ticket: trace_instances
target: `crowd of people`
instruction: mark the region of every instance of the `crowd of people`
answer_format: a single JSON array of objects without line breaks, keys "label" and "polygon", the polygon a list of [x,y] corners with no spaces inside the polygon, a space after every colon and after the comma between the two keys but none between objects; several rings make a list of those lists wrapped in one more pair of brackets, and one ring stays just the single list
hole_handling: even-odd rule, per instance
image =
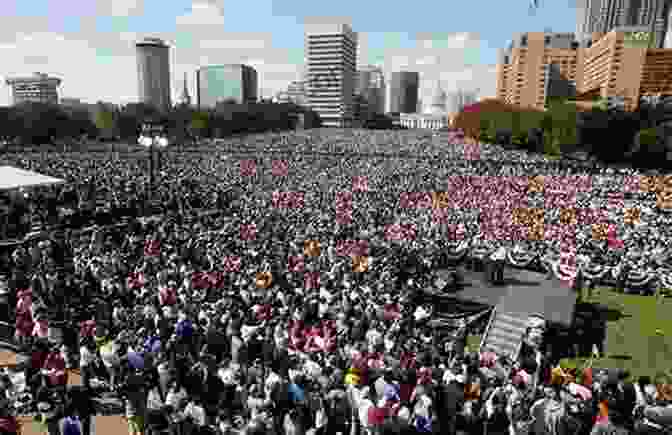
[{"label": "crowd of people", "polygon": [[[559,366],[559,356],[546,353],[542,335],[532,333],[517,358],[470,350],[465,344],[472,325],[454,312],[448,325],[433,306],[418,305],[416,294],[432,282],[431,271],[457,251],[520,246],[550,260],[561,278],[575,278],[577,271],[562,255],[570,251],[575,264],[584,256],[618,259],[610,264],[651,260],[649,249],[660,248],[659,269],[666,266],[665,250],[669,239],[669,217],[660,209],[665,179],[650,179],[634,172],[612,173],[486,145],[465,145],[457,134],[317,130],[236,138],[183,152],[164,151],[150,190],[145,153],[99,154],[16,154],[3,156],[4,163],[66,179],[66,184],[7,197],[13,223],[19,215],[37,231],[8,260],[8,284],[18,342],[29,356],[22,396],[9,375],[2,377],[4,423],[12,420],[10,405],[28,401],[51,435],[76,426],[81,433],[89,432],[94,394],[112,394],[124,400],[130,434],[148,433],[343,434],[430,433],[665,433],[672,395],[667,387],[644,377],[632,383],[625,372],[587,369],[577,372]],[[80,369],[84,389],[66,388],[68,367]],[[542,238],[534,216],[513,220],[509,216],[530,209],[542,209]],[[159,215],[145,218],[150,200],[162,205]],[[624,207],[640,210],[631,220],[622,219]],[[98,226],[83,232],[78,227],[95,220]],[[588,212],[561,213],[571,206]],[[17,433],[8,423],[0,433]],[[512,249],[511,259],[525,257]],[[50,231],[67,222],[67,230]]]}]

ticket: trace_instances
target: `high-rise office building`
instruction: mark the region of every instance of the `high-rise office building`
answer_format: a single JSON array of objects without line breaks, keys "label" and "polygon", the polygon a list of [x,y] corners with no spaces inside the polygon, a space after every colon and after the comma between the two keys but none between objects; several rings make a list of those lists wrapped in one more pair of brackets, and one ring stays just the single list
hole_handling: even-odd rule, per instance
[{"label": "high-rise office building", "polygon": [[169,50],[171,49],[161,39],[155,38],[146,38],[136,44],[136,50],[138,79],[139,101],[163,110],[167,109],[171,107],[171,92]]},{"label": "high-rise office building", "polygon": [[258,97],[258,84],[257,73],[255,69],[247,65],[239,64],[231,64],[227,65],[215,65],[203,67],[197,70],[196,77],[196,90],[197,104],[199,109],[210,109],[215,107],[219,103],[230,100],[240,103],[244,102],[249,103],[256,102]]},{"label": "high-rise office building", "polygon": [[596,33],[603,34],[622,27],[643,26],[655,34],[652,48],[662,48],[666,37],[666,32],[669,27],[669,18],[672,0],[579,0],[577,7],[577,36],[582,43],[590,39],[591,34]]},{"label": "high-rise office building", "polygon": [[353,99],[355,92],[355,80],[357,41],[357,35],[348,24],[306,24],[305,31],[305,44],[307,71],[307,101],[312,110],[318,113],[324,125],[329,126],[341,127],[351,125],[353,120]]},{"label": "high-rise office building", "polygon": [[62,82],[59,78],[47,76],[47,74],[36,72],[32,76],[8,78],[6,80],[6,84],[11,87],[13,103],[14,105],[26,102],[36,102],[58,104],[58,88]]},{"label": "high-rise office building", "polygon": [[383,113],[384,109],[385,85],[384,76],[381,68],[373,66],[363,66],[358,69],[355,80],[356,107],[355,111],[358,118],[362,120],[362,117]]},{"label": "high-rise office building", "polygon": [[419,72],[398,71],[391,73],[387,88],[386,97],[386,113],[416,113],[419,90]]}]

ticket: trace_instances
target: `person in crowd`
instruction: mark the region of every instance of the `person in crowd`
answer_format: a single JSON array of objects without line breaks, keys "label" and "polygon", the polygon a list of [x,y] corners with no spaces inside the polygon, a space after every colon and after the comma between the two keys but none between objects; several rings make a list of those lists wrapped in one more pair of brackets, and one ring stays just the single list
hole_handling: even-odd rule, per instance
[{"label": "person in crowd", "polygon": [[147,412],[147,387],[142,375],[142,371],[138,369],[134,369],[121,388],[121,393],[125,403],[126,417],[128,421],[129,435],[143,435],[145,430],[145,423]]},{"label": "person in crowd", "polygon": [[77,416],[81,427],[81,435],[91,435],[91,422],[97,413],[95,403],[92,397],[93,393],[89,386],[69,386],[66,399],[66,405],[70,411],[71,416]]},{"label": "person in crowd", "polygon": [[[245,163],[222,157],[234,149],[267,156],[268,144],[234,140],[191,155],[166,151],[154,194],[165,204],[161,214],[148,218],[140,214],[147,208],[141,161],[135,155],[112,163],[95,154],[44,159],[29,154],[4,156],[8,163],[68,179],[45,198],[28,196],[26,209],[44,229],[13,255],[10,285],[17,299],[16,322],[18,335],[32,353],[29,381],[31,388],[62,386],[63,363],[46,343],[54,312],[77,314],[68,321],[94,322],[94,327],[80,328],[80,368],[85,386],[91,385],[96,359],[105,365],[112,389],[124,399],[131,434],[165,429],[166,421],[186,421],[171,427],[188,434],[217,427],[226,432],[277,434],[317,432],[328,434],[441,433],[502,433],[530,417],[510,410],[529,400],[540,433],[578,426],[559,411],[595,401],[606,405],[603,420],[583,426],[597,431],[631,429],[633,405],[650,406],[650,386],[632,386],[624,378],[575,394],[568,373],[553,385],[552,374],[567,345],[555,346],[552,358],[531,361],[521,351],[521,361],[511,362],[442,345],[465,337],[471,325],[452,325],[462,333],[450,335],[435,327],[439,312],[415,301],[429,280],[431,259],[442,255],[431,241],[449,233],[442,215],[423,216],[430,201],[420,195],[400,207],[401,193],[455,190],[448,222],[462,224],[466,247],[500,253],[502,265],[515,242],[502,220],[492,229],[479,214],[465,211],[477,207],[497,217],[498,199],[515,208],[518,198],[511,192],[527,190],[528,174],[546,174],[550,186],[556,176],[565,189],[581,189],[561,166],[553,167],[546,159],[483,145],[481,162],[442,158],[442,148],[419,138],[416,144],[400,143],[396,152],[411,152],[418,146],[437,157],[425,163],[393,158],[390,149],[369,142],[371,133],[353,132],[352,136],[334,140],[315,132],[293,133],[282,140],[296,143],[285,155],[288,171],[265,158]],[[605,196],[628,177],[580,172],[592,176],[594,196],[613,221]],[[539,256],[549,255],[549,275],[555,277],[561,234],[537,242]],[[389,156],[366,161],[355,153],[331,156],[328,151],[347,142]],[[47,226],[68,221],[74,227],[61,239]],[[642,216],[646,227],[664,229],[668,218]],[[322,154],[318,165],[300,150],[304,143]],[[634,234],[619,214],[616,235]],[[400,142],[400,134],[381,133],[381,143]],[[83,432],[87,432],[86,410],[77,410]],[[109,202],[116,221],[102,208],[91,204]],[[616,263],[632,261],[610,247]],[[635,194],[641,205],[652,199],[649,192]],[[497,190],[501,186],[515,183],[517,175],[526,185]],[[82,224],[99,223],[94,231],[81,231]],[[545,202],[555,202],[553,189],[546,189]],[[590,233],[592,225],[577,225],[576,232]],[[577,207],[593,207],[577,194]],[[223,205],[222,188],[234,191]],[[48,360],[51,371],[36,377]],[[459,140],[446,139],[452,148],[460,149]],[[542,400],[534,386],[547,389]],[[455,246],[449,244],[440,249],[451,254]],[[271,164],[269,177],[258,177]],[[449,178],[450,188],[436,182]],[[352,180],[365,174],[366,182]],[[576,256],[588,249],[578,246]]]}]

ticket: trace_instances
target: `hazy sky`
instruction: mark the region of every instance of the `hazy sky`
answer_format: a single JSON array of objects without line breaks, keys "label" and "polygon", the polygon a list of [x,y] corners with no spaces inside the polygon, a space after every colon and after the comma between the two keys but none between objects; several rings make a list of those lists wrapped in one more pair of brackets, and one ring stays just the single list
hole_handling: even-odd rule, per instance
[{"label": "hazy sky", "polygon": [[[446,92],[459,88],[480,89],[482,97],[494,95],[495,86],[494,67],[498,52],[515,33],[550,28],[554,31],[566,32],[575,30],[576,13],[573,0],[541,0],[540,9],[534,14],[529,13],[529,0],[494,0],[398,2],[340,0],[333,2],[250,0],[5,0],[0,21],[0,76],[4,77],[43,72],[63,78],[59,96],[81,99],[88,102],[99,100],[121,103],[137,100],[137,77],[133,42],[146,36],[161,37],[171,44],[171,68],[173,96],[178,96],[185,71],[189,74],[190,92],[194,96],[194,71],[200,65],[244,62],[253,66],[258,70],[261,96],[271,96],[299,76],[303,66],[303,23],[312,17],[333,17],[348,22],[359,35],[358,64],[377,64],[383,66],[385,73],[402,69],[421,72],[421,98],[428,99],[438,79]],[[10,103],[10,91],[3,81],[0,104]]]}]

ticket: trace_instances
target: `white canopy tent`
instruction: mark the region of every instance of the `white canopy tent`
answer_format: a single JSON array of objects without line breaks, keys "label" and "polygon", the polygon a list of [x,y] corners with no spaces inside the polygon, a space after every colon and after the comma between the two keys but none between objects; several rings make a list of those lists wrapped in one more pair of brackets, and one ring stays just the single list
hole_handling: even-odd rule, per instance
[{"label": "white canopy tent", "polygon": [[65,183],[65,180],[40,174],[35,172],[30,171],[9,166],[0,166],[0,191],[16,189],[24,187]]}]

